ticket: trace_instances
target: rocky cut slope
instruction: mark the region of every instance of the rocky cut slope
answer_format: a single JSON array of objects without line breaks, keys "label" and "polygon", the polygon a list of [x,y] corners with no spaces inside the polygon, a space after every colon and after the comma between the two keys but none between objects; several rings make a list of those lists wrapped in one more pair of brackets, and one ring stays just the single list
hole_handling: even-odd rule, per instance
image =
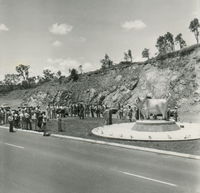
[{"label": "rocky cut slope", "polygon": [[109,69],[103,70],[103,69],[92,72],[82,74],[77,82],[68,81],[62,84],[55,82],[48,82],[34,89],[23,91],[14,91],[8,94],[6,98],[13,98],[13,92],[16,99],[20,97],[23,99],[23,103],[27,103],[30,105],[39,105],[44,106],[49,103],[59,104],[63,105],[68,103],[82,101],[86,103],[97,103],[101,102],[111,106],[116,107],[118,103],[125,105],[129,104],[134,105],[136,97],[144,97],[148,92],[155,98],[165,98],[170,92],[172,96],[170,100],[170,104],[179,106],[181,111],[200,111],[200,46],[195,45],[184,49],[151,59],[145,62],[137,63],[129,63],[121,62],[120,64],[116,65]]}]

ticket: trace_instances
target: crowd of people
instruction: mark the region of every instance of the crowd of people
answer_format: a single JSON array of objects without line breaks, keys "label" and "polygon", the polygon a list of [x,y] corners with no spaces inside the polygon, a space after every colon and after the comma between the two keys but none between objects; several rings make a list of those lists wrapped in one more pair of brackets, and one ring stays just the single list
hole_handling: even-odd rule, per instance
[{"label": "crowd of people", "polygon": [[[129,105],[125,107],[123,106],[119,106],[118,111],[118,115],[119,119],[126,119],[128,118],[130,122],[142,119],[145,119],[145,116],[144,115],[137,106],[134,106],[133,108]],[[178,121],[178,111],[176,106],[174,109],[168,108],[167,111],[167,120],[168,120],[172,118],[176,121]],[[152,114],[151,117],[151,119],[158,119],[159,115],[156,115]]]},{"label": "crowd of people", "polygon": [[72,117],[80,117],[78,118],[83,119],[86,117],[92,117],[92,118],[96,117],[98,118],[103,117],[103,114],[104,110],[108,107],[101,105],[88,105],[81,103],[75,103],[68,106],[60,106],[48,105],[46,109],[45,110],[41,110],[40,106],[32,107],[19,107],[16,109],[12,109],[9,107],[1,107],[0,110],[0,123],[1,125],[8,124],[10,125],[10,131],[13,132],[15,127],[17,129],[19,128],[28,130],[43,131],[46,129],[46,124],[48,119],[58,119],[67,117],[71,116]]},{"label": "crowd of people", "polygon": [[59,117],[63,118],[66,117],[70,116],[72,117],[76,117],[76,116],[80,118],[80,119],[84,119],[86,117],[90,117],[94,118],[95,117],[99,118],[103,116],[103,113],[106,108],[108,108],[104,105],[103,105],[95,104],[97,105],[80,103],[75,103],[68,106],[60,106],[48,105],[47,110],[46,108],[48,118],[51,119],[55,119]]},{"label": "crowd of people", "polygon": [[[13,130],[13,128],[19,128],[29,130],[42,131],[46,131],[46,124],[48,119],[56,119],[60,120],[61,118],[70,117],[78,117],[81,119],[85,119],[85,117],[97,118],[112,119],[112,114],[116,114],[119,119],[123,120],[128,119],[130,122],[145,118],[137,107],[137,106],[132,107],[129,105],[123,106],[119,104],[117,108],[109,114],[110,118],[109,117],[105,118],[105,113],[109,108],[105,105],[93,104],[75,103],[68,106],[60,106],[48,105],[45,110],[40,110],[40,106],[32,107],[19,107],[13,110],[9,107],[0,107],[0,123],[1,125],[9,123],[11,133]],[[177,122],[177,110],[173,111],[168,111],[168,119],[172,113]]]},{"label": "crowd of people", "polygon": [[45,130],[45,128],[47,120],[46,112],[41,110],[39,106],[36,107],[20,107],[17,109],[12,109],[9,107],[2,107],[0,110],[0,123],[3,124],[9,124],[10,126],[10,132],[14,132],[13,128],[19,128],[29,130]]}]

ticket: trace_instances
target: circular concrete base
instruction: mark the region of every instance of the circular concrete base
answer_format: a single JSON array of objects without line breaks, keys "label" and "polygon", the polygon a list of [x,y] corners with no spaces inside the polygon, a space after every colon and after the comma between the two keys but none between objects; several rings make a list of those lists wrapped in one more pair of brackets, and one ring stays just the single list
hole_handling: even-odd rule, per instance
[{"label": "circular concrete base", "polygon": [[152,141],[168,141],[187,140],[200,139],[200,123],[176,123],[176,124],[179,128],[178,130],[168,131],[141,131],[133,130],[133,127],[134,129],[136,123],[124,123],[120,124],[115,124],[107,126],[99,127],[92,130],[92,133],[95,135],[107,138],[122,139],[127,140],[131,140]]},{"label": "circular concrete base", "polygon": [[141,120],[139,121],[135,121],[137,122],[133,125],[132,130],[138,131],[141,132],[145,132],[143,131],[150,132],[161,132],[172,131],[179,130],[180,128],[176,123],[175,121],[156,120]]}]

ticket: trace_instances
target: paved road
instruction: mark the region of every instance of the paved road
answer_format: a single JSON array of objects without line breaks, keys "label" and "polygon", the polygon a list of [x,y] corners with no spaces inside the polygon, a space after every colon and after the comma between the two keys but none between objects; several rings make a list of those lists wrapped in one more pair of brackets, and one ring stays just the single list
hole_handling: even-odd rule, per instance
[{"label": "paved road", "polygon": [[0,129],[0,193],[183,193],[181,192],[190,193],[200,192],[200,175],[199,171],[200,165],[200,161],[175,157],[140,151],[131,150],[103,145],[92,144],[78,141],[61,139],[50,137],[45,137],[34,134],[21,132],[13,133],[8,133],[8,130]]}]

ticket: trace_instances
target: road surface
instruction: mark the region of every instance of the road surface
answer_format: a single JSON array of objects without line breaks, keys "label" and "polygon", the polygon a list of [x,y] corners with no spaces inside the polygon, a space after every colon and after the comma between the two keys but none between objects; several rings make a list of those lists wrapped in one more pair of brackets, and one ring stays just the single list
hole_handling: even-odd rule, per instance
[{"label": "road surface", "polygon": [[45,137],[35,134],[22,132],[10,133],[5,129],[0,129],[0,193],[183,193],[195,193],[200,192],[200,175],[199,171],[200,165],[200,161],[196,160],[164,155],[153,153],[95,144],[66,139],[62,139],[50,137]]}]

